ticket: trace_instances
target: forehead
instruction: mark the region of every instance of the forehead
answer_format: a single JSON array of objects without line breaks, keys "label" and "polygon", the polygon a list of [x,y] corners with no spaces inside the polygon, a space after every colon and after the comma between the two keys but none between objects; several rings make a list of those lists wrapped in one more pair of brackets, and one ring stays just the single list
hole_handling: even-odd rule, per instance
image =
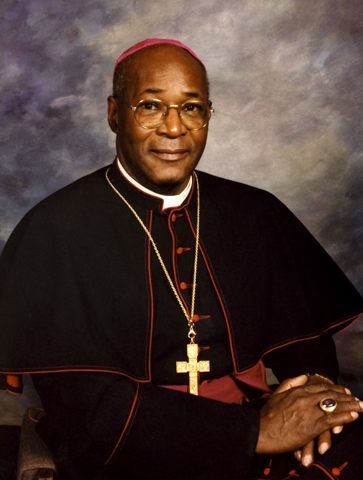
[{"label": "forehead", "polygon": [[206,76],[204,68],[194,57],[185,50],[179,47],[172,45],[165,44],[151,46],[137,52],[128,58],[127,73],[127,85],[126,94],[135,95],[140,95],[146,90],[161,90],[166,93],[173,91],[188,92],[193,92],[206,99],[207,95],[207,87]]}]

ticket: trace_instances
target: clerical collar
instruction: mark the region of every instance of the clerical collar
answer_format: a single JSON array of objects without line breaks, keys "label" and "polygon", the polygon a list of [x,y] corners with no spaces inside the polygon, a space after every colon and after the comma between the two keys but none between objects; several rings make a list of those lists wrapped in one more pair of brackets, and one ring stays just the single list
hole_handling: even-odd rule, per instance
[{"label": "clerical collar", "polygon": [[189,194],[192,186],[192,177],[191,175],[188,184],[185,188],[180,194],[176,195],[162,195],[152,191],[146,188],[130,176],[126,171],[117,157],[117,165],[119,170],[124,177],[133,185],[138,189],[147,194],[161,199],[163,201],[163,205],[162,210],[178,207],[182,204]]}]

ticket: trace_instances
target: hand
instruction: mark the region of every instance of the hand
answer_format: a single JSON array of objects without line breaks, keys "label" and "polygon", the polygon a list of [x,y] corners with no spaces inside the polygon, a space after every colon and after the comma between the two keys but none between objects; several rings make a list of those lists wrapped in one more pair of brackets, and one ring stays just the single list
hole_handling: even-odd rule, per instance
[{"label": "hand", "polygon": [[[294,452],[295,458],[301,462],[306,467],[310,465],[314,460],[314,439],[302,448]],[[324,432],[318,437],[318,450],[321,455],[328,451],[332,445],[331,430]],[[309,375],[306,383],[325,383],[331,385],[332,382],[325,378],[319,375]],[[343,429],[343,425],[332,428],[332,432],[335,434],[341,433]],[[346,387],[345,390],[346,394],[352,394]]]},{"label": "hand", "polygon": [[[317,437],[333,428],[353,421],[358,417],[358,413],[363,411],[363,404],[347,393],[344,387],[327,383],[308,382],[306,374],[292,379],[286,380],[271,396],[261,411],[260,424],[260,432],[256,448],[256,453],[267,454],[275,454],[298,450],[307,445]],[[334,413],[327,415],[320,409],[319,404],[321,399],[332,397],[339,403]]]}]

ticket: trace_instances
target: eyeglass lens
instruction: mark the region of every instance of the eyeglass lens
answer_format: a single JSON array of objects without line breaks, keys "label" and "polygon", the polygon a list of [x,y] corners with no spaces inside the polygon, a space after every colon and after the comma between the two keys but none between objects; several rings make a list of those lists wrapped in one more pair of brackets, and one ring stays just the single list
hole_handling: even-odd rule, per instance
[{"label": "eyeglass lens", "polygon": [[[139,102],[135,110],[135,115],[136,119],[141,126],[145,128],[156,128],[163,123],[168,112],[169,108],[164,102],[152,100],[144,100]],[[210,110],[208,104],[203,102],[186,102],[179,107],[178,110],[181,121],[187,129],[201,129],[207,124],[210,116]]]}]

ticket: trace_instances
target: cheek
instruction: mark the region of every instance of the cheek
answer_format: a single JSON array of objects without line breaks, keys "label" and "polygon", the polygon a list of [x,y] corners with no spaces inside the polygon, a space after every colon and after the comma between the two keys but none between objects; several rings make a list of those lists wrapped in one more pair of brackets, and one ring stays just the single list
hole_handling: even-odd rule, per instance
[{"label": "cheek", "polygon": [[146,130],[139,131],[135,127],[133,130],[121,132],[118,137],[119,139],[118,141],[120,149],[126,153],[132,156],[136,152],[141,152],[147,150],[148,139],[150,134]]},{"label": "cheek", "polygon": [[144,129],[139,126],[135,126],[130,133],[130,137],[131,143],[137,147],[137,148],[142,150],[147,148],[150,138],[152,141],[153,130],[148,130]]},{"label": "cheek", "polygon": [[204,149],[206,144],[208,132],[207,130],[200,130],[202,131],[198,131],[194,132],[194,136],[193,136],[195,148],[197,152],[203,152]]}]

